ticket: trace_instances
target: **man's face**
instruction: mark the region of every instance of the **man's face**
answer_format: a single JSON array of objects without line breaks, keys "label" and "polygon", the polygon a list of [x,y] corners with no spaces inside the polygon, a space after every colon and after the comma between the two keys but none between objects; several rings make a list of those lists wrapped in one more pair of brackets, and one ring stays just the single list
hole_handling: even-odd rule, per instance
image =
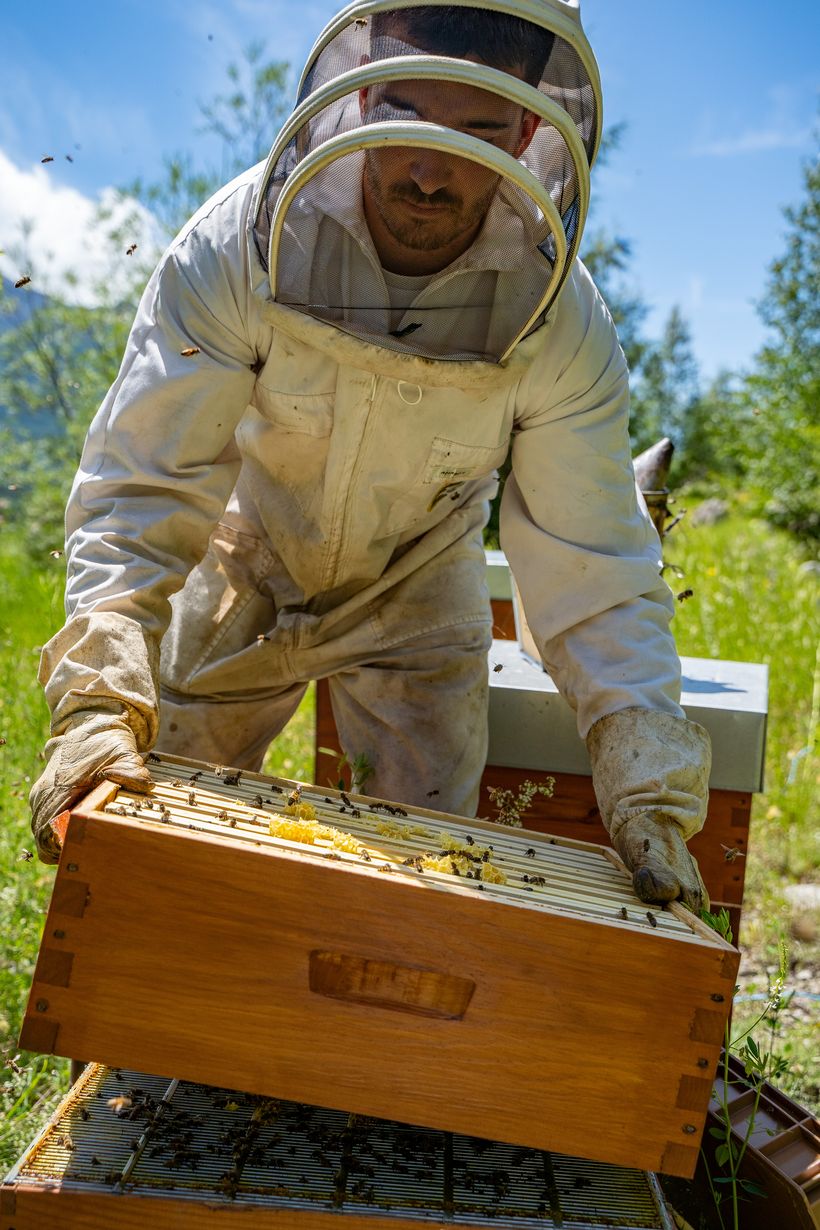
[{"label": "man's face", "polygon": [[[433,150],[396,145],[366,151],[363,190],[366,220],[384,268],[400,274],[428,274],[446,267],[470,246],[479,230],[497,188],[499,176],[469,160]],[[400,81],[361,90],[360,102],[363,120],[372,122],[386,119],[430,122],[480,138],[517,158],[523,152],[537,127],[537,117],[506,100],[478,88],[457,83],[420,81]]]}]

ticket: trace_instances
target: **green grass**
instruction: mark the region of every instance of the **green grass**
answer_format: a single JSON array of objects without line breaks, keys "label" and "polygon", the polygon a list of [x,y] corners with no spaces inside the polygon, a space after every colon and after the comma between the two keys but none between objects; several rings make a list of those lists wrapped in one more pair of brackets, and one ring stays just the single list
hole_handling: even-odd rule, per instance
[{"label": "green grass", "polygon": [[[25,857],[35,850],[29,827],[28,792],[43,766],[42,751],[48,732],[48,712],[36,677],[39,649],[63,623],[63,560],[28,558],[21,545],[8,538],[0,542],[0,740],[0,864],[0,1055],[6,1063],[0,1062],[0,1172],[6,1171],[41,1126],[69,1084],[68,1061],[20,1053],[15,1046],[34,967],[53,878],[53,869]],[[314,688],[310,688],[290,725],[269,749],[264,771],[289,778],[311,780],[313,773]]]},{"label": "green grass", "polygon": [[[766,972],[777,968],[779,942],[785,942],[789,954],[791,1005],[783,1012],[771,1042],[789,1060],[789,1071],[779,1083],[784,1090],[815,1109],[820,1108],[820,1053],[817,1003],[803,999],[798,972],[810,970],[815,991],[820,983],[820,942],[791,934],[790,915],[783,889],[790,882],[817,880],[820,866],[818,796],[820,761],[817,756],[818,654],[820,635],[820,583],[802,565],[806,556],[789,535],[747,515],[739,498],[730,516],[712,526],[697,527],[685,518],[670,534],[665,545],[665,560],[682,568],[683,577],[666,576],[676,593],[691,587],[693,596],[679,604],[673,629],[682,655],[765,663],[769,668],[769,705],[764,792],[754,797],[744,897],[742,995],[767,991]],[[733,1018],[735,1033],[743,1029],[756,1016],[754,1001],[737,1003]]]},{"label": "green grass", "polygon": [[[810,812],[819,777],[816,754],[797,755],[810,743],[817,634],[818,580],[800,572],[801,555],[790,538],[747,516],[740,504],[730,518],[712,527],[696,528],[683,521],[668,538],[666,558],[686,571],[675,589],[693,588],[694,596],[678,606],[675,631],[682,654],[769,663],[771,669],[766,792],[755,800],[744,910],[744,947],[760,970],[775,964],[778,936],[786,933],[795,970],[818,967],[819,944],[790,940],[782,890],[785,881],[817,876],[817,817]],[[39,771],[47,728],[46,708],[36,678],[38,649],[62,623],[62,560],[31,560],[9,536],[0,545],[0,736],[6,740],[0,747],[0,953],[0,1051],[20,1069],[0,1068],[0,1168],[7,1167],[36,1132],[68,1083],[66,1062],[17,1053],[15,1043],[31,977],[53,873],[35,860],[21,860],[22,853],[33,849],[28,823],[27,793]],[[801,1014],[785,1014],[776,1043],[791,1061],[786,1086],[815,1108],[820,1104],[820,1078],[816,1030]],[[266,771],[300,779],[312,778],[313,694],[311,689],[290,726],[271,749],[265,764]],[[738,1006],[737,1020],[747,1019],[747,1005]]]},{"label": "green grass", "polygon": [[[34,851],[28,823],[27,797],[31,782],[39,774],[48,715],[36,677],[39,647],[60,624],[62,616],[63,563],[47,558],[39,564],[28,559],[22,550],[4,542],[0,554],[0,737],[5,741],[0,748],[0,1022],[0,1053],[15,1063],[15,1044],[38,946],[53,873],[36,860],[26,861],[24,853]],[[59,1087],[67,1082],[67,1063],[49,1058],[21,1056],[16,1062],[22,1071],[6,1066],[0,1072],[0,1162],[8,1163],[38,1128]]]},{"label": "green grass", "polygon": [[682,522],[667,539],[665,558],[684,569],[679,581],[667,574],[674,589],[692,588],[693,596],[679,605],[673,628],[681,654],[763,663],[769,667],[769,708],[764,793],[755,797],[753,813],[753,838],[746,883],[755,907],[759,907],[758,893],[774,888],[774,877],[809,878],[818,867],[817,786],[820,769],[816,746],[804,752],[816,740],[820,587],[817,578],[799,568],[804,558],[789,536],[743,515],[741,509],[712,527],[698,527]]}]

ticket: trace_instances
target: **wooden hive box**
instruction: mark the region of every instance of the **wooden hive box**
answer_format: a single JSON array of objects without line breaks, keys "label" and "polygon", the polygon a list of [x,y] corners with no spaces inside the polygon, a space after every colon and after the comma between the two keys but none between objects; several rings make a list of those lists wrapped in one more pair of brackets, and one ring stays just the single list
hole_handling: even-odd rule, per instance
[{"label": "wooden hive box", "polygon": [[[611,850],[437,813],[415,811],[190,762],[151,755],[154,795],[135,797],[106,784],[75,808],[68,825],[21,1037],[25,1048],[128,1067],[624,1165],[689,1176],[694,1168],[738,966],[738,953],[679,906],[649,911],[632,893],[630,878]],[[277,820],[291,799],[313,807],[320,823],[294,815]]]},{"label": "wooden hive box", "polygon": [[656,1177],[644,1172],[290,1102],[91,1064],[42,1133],[0,1187],[0,1230],[193,1230],[338,1230],[340,1215],[349,1227],[373,1230],[417,1230],[429,1224],[484,1227],[503,1225],[508,1230],[675,1230]]}]

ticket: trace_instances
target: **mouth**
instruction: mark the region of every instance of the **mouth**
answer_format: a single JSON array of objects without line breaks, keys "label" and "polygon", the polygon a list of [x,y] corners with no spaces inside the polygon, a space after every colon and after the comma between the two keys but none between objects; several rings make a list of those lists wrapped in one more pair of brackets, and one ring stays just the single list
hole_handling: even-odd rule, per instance
[{"label": "mouth", "polygon": [[421,217],[430,217],[452,212],[452,206],[448,203],[422,203],[405,198],[401,198],[397,201],[402,208]]}]

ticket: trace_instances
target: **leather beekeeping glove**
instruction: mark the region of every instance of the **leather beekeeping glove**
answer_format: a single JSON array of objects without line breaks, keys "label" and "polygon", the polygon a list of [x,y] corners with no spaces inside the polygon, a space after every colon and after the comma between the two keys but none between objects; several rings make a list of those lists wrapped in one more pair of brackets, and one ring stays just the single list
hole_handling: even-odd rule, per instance
[{"label": "leather beekeeping glove", "polygon": [[600,718],[586,736],[600,813],[616,851],[633,874],[634,892],[646,903],[662,903],[679,899],[697,914],[709,901],[696,862],[686,848],[686,841],[702,828],[706,812],[711,755],[710,737],[702,727],[686,719],[658,711],[632,707]]},{"label": "leather beekeeping glove", "polygon": [[148,752],[156,738],[158,723],[157,679],[159,655],[156,640],[135,620],[114,612],[96,612],[71,618],[43,649],[39,675],[52,714],[51,737],[45,748],[47,767],[31,791],[32,826],[42,860],[55,863],[59,856],[59,840],[49,824],[93,786],[105,778],[143,793],[150,788],[150,778],[139,752]]},{"label": "leather beekeeping glove", "polygon": [[134,734],[124,719],[105,713],[91,713],[86,715],[76,714],[63,733],[49,740],[45,749],[47,767],[31,789],[32,828],[40,857],[43,862],[52,863],[59,861],[60,844],[50,823],[99,782],[106,779],[141,793],[149,791],[152,784],[151,777],[137,748]]}]

